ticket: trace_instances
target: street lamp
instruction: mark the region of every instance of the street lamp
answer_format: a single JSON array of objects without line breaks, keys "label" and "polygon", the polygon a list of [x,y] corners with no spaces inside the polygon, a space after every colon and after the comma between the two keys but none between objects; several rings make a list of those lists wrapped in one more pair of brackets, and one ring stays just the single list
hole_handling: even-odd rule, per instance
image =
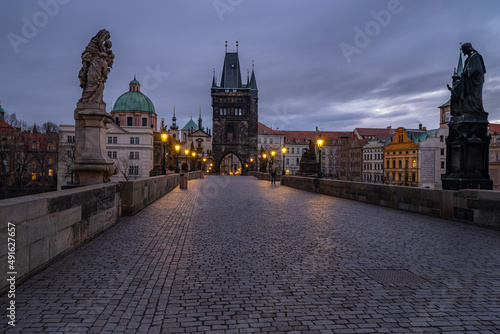
[{"label": "street lamp", "polygon": [[282,157],[283,161],[282,163],[283,165],[282,176],[285,175],[285,155],[287,151],[287,147],[286,149],[285,145],[284,143],[282,149],[281,147],[282,153]]},{"label": "street lamp", "polygon": [[267,154],[265,153],[262,154],[262,159],[266,160],[265,165],[264,172],[263,170],[264,174],[267,170]]},{"label": "street lamp", "polygon": [[250,164],[251,162],[250,166],[250,170],[253,170],[253,163],[254,159],[252,158],[250,158]]},{"label": "street lamp", "polygon": [[164,146],[168,138],[168,135],[166,131],[165,126],[162,126],[161,128],[161,132],[162,150],[162,154],[161,169],[161,173],[162,175],[166,175],[165,158],[165,146]]},{"label": "street lamp", "polygon": [[176,146],[175,144],[176,156],[176,162],[175,173],[179,173],[180,171],[179,165],[178,162],[178,157],[181,146],[178,143]]},{"label": "street lamp", "polygon": [[188,163],[189,149],[185,149],[184,154],[185,152],[186,162],[186,171],[188,171]]},{"label": "street lamp", "polygon": [[195,171],[196,169],[196,155],[197,155],[195,151],[193,151],[192,154],[192,159],[193,163],[192,170]]},{"label": "street lamp", "polygon": [[322,178],[323,177],[322,172],[321,165],[322,159],[321,154],[321,150],[323,146],[324,141],[323,140],[320,135],[317,140],[317,146],[319,150],[319,165],[318,174],[318,178]]}]

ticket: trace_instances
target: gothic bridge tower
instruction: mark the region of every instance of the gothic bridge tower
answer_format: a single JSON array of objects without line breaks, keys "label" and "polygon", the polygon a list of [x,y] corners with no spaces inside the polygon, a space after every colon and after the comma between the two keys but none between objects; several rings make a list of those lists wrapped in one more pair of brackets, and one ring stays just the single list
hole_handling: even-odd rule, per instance
[{"label": "gothic bridge tower", "polygon": [[253,65],[251,79],[247,73],[246,85],[242,83],[238,52],[238,42],[236,42],[236,52],[227,52],[227,40],[226,43],[226,51],[220,83],[218,86],[214,71],[211,93],[213,112],[213,137],[212,148],[215,173],[220,174],[245,174],[249,169],[251,165],[250,159],[253,158],[255,162],[257,158],[258,108],[258,92]]}]

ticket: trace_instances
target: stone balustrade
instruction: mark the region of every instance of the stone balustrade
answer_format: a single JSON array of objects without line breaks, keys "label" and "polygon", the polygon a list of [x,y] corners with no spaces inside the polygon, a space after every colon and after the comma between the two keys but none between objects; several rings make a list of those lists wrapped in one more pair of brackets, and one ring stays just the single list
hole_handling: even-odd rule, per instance
[{"label": "stone balustrade", "polygon": [[[500,229],[500,191],[464,189],[458,191],[444,190],[437,190],[414,187],[397,186],[360,182],[345,181],[296,176],[284,176],[283,185],[307,191],[354,200],[396,209],[462,222],[493,228]],[[249,174],[263,180],[270,180],[269,173],[250,172]]]}]

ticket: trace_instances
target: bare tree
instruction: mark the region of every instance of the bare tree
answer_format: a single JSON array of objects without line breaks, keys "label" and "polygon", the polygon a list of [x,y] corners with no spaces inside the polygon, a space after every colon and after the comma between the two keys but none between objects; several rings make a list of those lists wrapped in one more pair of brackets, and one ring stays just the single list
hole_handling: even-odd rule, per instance
[{"label": "bare tree", "polygon": [[59,126],[56,124],[50,121],[46,121],[48,122],[43,123],[41,127],[42,132],[46,134],[53,133],[58,133],[59,131]]},{"label": "bare tree", "polygon": [[129,181],[130,179],[134,179],[138,177],[136,171],[138,171],[139,166],[139,160],[135,160],[130,159],[127,157],[122,157],[118,159],[117,167],[118,171],[123,175],[126,181]]}]

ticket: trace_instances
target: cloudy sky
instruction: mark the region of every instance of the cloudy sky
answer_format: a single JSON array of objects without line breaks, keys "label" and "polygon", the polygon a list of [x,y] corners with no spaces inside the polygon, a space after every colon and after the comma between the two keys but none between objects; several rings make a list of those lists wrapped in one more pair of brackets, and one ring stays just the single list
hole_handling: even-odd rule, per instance
[{"label": "cloudy sky", "polygon": [[109,30],[116,59],[103,93],[108,110],[118,97],[128,90],[128,84],[135,74],[142,85],[142,90],[153,102],[159,118],[165,118],[170,125],[174,104],[179,125],[183,126],[192,114],[195,119],[201,106],[205,126],[211,127],[210,89],[213,67],[220,78],[224,55],[224,42],[228,40],[228,52],[236,51],[235,42],[239,41],[239,55],[243,78],[254,62],[259,94],[259,120],[270,127],[291,130],[351,130],[357,127],[399,127],[416,128],[420,122],[429,129],[438,127],[438,106],[447,101],[449,94],[446,87],[458,62],[460,42],[470,42],[483,55],[487,70],[483,95],[490,122],[500,122],[500,1],[379,0],[318,0],[314,1],[282,0],[167,0],[149,1],[109,0],[105,1],[51,0],[3,1],[0,7],[0,98],[3,108],[29,123],[51,121],[61,124],[74,124],[73,111],[81,94],[78,77],[81,64],[80,55],[91,38],[102,28]]}]

